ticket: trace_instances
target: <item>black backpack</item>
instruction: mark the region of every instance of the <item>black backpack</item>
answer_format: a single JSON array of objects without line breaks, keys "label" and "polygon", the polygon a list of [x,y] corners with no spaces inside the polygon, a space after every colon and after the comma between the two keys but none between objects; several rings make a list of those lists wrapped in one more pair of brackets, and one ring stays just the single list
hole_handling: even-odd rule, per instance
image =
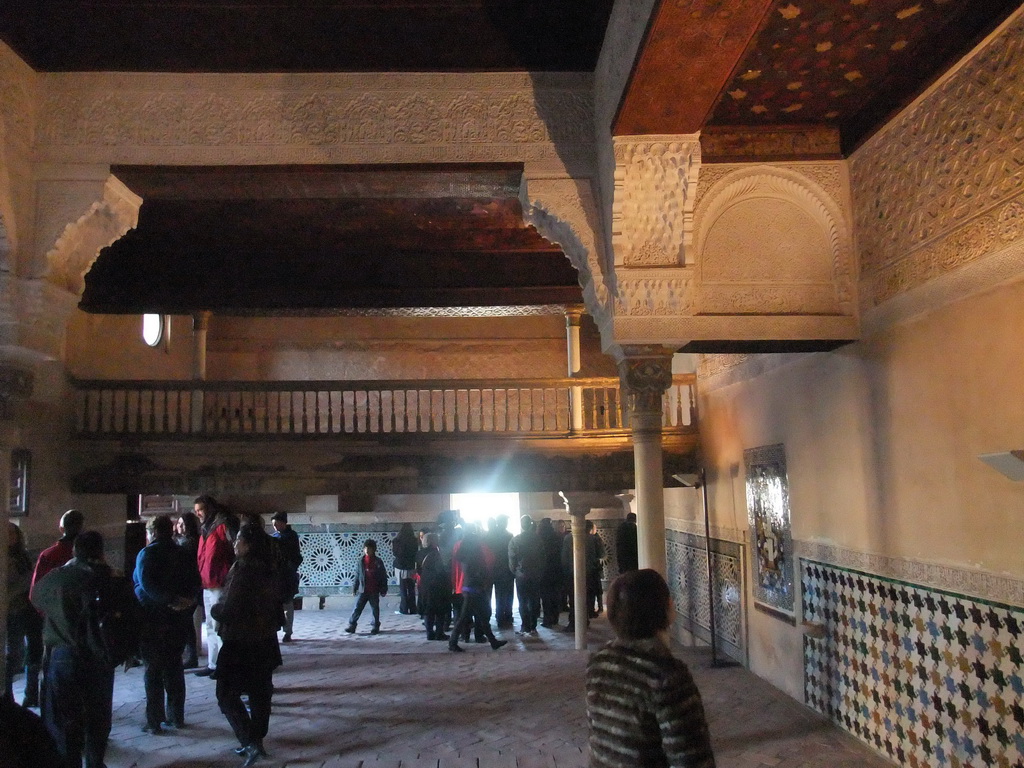
[{"label": "black backpack", "polygon": [[79,625],[79,645],[82,650],[106,667],[114,668],[137,656],[139,651],[140,627],[142,622],[141,608],[135,596],[132,583],[125,576],[97,576],[94,590],[84,606]]}]

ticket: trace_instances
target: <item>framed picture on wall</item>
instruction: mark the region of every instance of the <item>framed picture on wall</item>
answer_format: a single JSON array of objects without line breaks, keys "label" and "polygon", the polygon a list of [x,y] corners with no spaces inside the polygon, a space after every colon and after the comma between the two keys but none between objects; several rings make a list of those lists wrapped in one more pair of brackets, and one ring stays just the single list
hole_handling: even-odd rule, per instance
[{"label": "framed picture on wall", "polygon": [[31,458],[31,453],[26,449],[13,449],[11,455],[9,490],[9,513],[11,517],[27,516],[29,509],[29,485]]},{"label": "framed picture on wall", "polygon": [[750,529],[755,607],[789,621],[794,621],[794,560],[785,454],[784,445],[778,444],[745,450],[746,494]]}]

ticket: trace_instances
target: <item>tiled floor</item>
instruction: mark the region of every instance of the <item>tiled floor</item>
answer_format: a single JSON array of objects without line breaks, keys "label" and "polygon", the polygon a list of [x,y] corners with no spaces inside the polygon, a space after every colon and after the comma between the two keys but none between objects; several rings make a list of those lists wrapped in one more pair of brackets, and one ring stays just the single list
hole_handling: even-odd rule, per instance
[{"label": "tiled floor", "polygon": [[[574,651],[572,635],[541,628],[539,638],[525,639],[504,631],[510,645],[497,651],[470,642],[462,655],[450,654],[444,642],[428,642],[415,617],[395,615],[391,604],[383,611],[382,634],[369,637],[367,615],[354,636],[343,633],[348,612],[307,610],[296,613],[295,643],[283,646],[285,664],[275,676],[274,710],[266,746],[271,756],[259,765],[313,768],[540,768],[583,768],[587,762],[583,672],[587,654]],[[691,666],[705,699],[719,768],[756,768],[772,766],[799,768],[881,768],[892,764],[743,669],[709,669],[707,653],[678,651]],[[113,732],[107,758],[109,768],[129,768],[237,766],[241,761],[231,751],[236,744],[214,698],[214,682],[188,675],[187,728],[157,736],[142,734],[143,713],[142,670],[117,673]],[[597,648],[610,635],[603,617],[592,624],[590,646]]]}]

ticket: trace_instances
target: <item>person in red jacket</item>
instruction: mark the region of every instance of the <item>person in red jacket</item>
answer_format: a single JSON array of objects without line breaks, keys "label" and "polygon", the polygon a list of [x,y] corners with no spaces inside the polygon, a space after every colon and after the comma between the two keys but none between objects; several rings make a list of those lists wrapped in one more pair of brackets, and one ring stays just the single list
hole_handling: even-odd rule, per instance
[{"label": "person in red jacket", "polygon": [[221,645],[217,624],[211,613],[211,609],[220,600],[222,588],[235,558],[233,542],[238,530],[238,522],[228,510],[222,508],[213,497],[204,495],[195,499],[194,509],[202,524],[197,553],[197,560],[203,588],[203,598],[206,614],[207,654],[207,665],[194,673],[198,676],[207,677],[214,674]]},{"label": "person in red jacket", "polygon": [[66,564],[73,556],[73,545],[75,539],[84,527],[84,516],[79,510],[71,509],[62,514],[59,525],[61,537],[56,543],[41,552],[37,560],[32,578],[32,587],[49,572]]}]

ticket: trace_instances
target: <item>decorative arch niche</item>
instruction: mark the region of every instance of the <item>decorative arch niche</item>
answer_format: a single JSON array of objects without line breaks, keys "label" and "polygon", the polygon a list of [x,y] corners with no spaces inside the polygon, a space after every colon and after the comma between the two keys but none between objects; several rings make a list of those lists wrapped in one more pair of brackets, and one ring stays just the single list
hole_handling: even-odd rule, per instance
[{"label": "decorative arch niche", "polygon": [[838,205],[813,181],[792,170],[767,165],[733,172],[719,180],[702,199],[695,217],[699,314],[816,315],[854,315],[851,232]]}]

